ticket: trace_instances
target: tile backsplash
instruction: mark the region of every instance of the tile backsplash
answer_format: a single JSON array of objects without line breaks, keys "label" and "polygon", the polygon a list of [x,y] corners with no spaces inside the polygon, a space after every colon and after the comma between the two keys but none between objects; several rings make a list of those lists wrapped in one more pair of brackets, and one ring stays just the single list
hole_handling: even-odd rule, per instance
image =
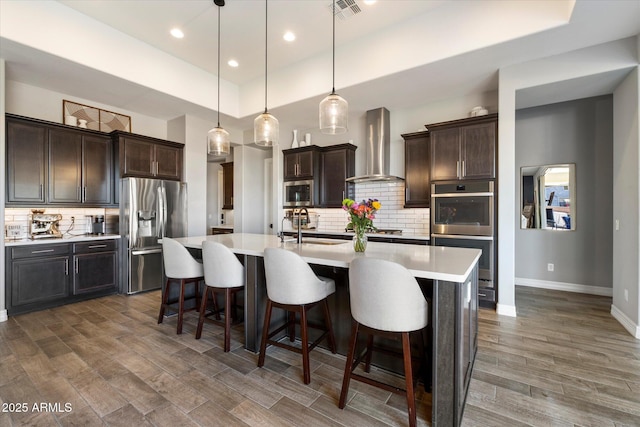
[{"label": "tile backsplash", "polygon": [[[106,232],[110,234],[116,234],[119,232],[118,227],[118,217],[119,213],[118,209],[92,208],[69,208],[47,207],[43,210],[45,214],[62,214],[62,219],[59,225],[59,229],[63,234],[72,235],[82,235],[86,233],[87,220],[86,215],[104,215],[106,224]],[[28,237],[30,210],[35,208],[5,208],[5,237],[7,235],[6,226],[11,225],[21,226],[21,237],[24,238]],[[43,207],[36,207],[41,210]]]},{"label": "tile backsplash", "polygon": [[[373,224],[380,229],[399,229],[405,233],[429,235],[429,208],[404,208],[404,201],[405,187],[404,182],[374,182],[356,184],[355,200],[359,201],[371,198],[378,199],[383,206],[378,212]],[[344,210],[336,208],[334,209],[313,209],[309,211],[319,214],[318,225],[318,231],[344,231],[345,227],[348,222],[348,217]]]}]

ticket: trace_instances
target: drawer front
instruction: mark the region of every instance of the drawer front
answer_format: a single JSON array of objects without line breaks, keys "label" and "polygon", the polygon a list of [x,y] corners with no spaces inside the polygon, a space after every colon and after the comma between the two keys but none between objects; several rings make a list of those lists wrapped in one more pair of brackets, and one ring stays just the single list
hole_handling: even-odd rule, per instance
[{"label": "drawer front", "polygon": [[496,302],[495,295],[495,290],[483,288],[479,288],[478,293],[479,300],[485,301]]},{"label": "drawer front", "polygon": [[68,244],[60,244],[58,245],[28,245],[11,248],[11,258],[16,259],[36,257],[51,256],[64,255],[69,254],[70,248]]},{"label": "drawer front", "polygon": [[117,249],[117,241],[114,239],[107,240],[98,240],[89,242],[75,243],[74,246],[74,253],[87,253],[98,252],[113,251]]}]

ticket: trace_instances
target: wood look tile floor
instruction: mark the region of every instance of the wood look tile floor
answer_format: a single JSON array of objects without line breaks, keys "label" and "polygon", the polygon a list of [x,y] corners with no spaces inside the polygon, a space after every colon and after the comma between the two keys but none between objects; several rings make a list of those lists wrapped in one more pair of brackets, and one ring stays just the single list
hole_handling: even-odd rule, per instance
[{"label": "wood look tile floor", "polygon": [[[318,348],[311,353],[312,383],[306,387],[302,382],[301,357],[282,349],[270,348],[264,369],[256,368],[257,356],[242,349],[243,334],[241,324],[233,330],[231,353],[222,352],[222,327],[205,323],[202,340],[193,339],[198,316],[193,312],[186,314],[183,335],[175,335],[176,318],[172,317],[157,325],[159,291],[131,296],[117,295],[13,317],[0,326],[0,426],[307,426],[399,426],[407,424],[406,407],[403,397],[353,381],[346,410],[337,408],[345,359]],[[609,315],[611,298],[519,287],[515,288],[518,318],[498,316],[491,310],[479,311],[479,347],[463,421],[464,426],[574,425],[579,426],[640,426],[640,342],[632,337]],[[429,425],[431,396],[418,388],[418,425]],[[374,374],[402,385],[403,379],[381,372]]]}]

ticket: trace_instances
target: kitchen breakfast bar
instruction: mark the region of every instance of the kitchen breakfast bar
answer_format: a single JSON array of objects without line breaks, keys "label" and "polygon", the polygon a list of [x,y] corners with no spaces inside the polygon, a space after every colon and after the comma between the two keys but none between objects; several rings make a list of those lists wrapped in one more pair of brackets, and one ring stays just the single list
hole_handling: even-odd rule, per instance
[{"label": "kitchen breakfast bar", "polygon": [[338,240],[306,238],[300,245],[293,241],[284,241],[273,235],[236,233],[230,234],[188,237],[175,239],[186,247],[197,252],[205,240],[215,241],[223,244],[232,250],[244,264],[246,274],[244,308],[245,349],[258,353],[266,303],[266,291],[263,258],[264,248],[275,247],[285,248],[300,255],[318,274],[333,277],[336,281],[336,292],[329,304],[339,353],[346,354],[351,324],[348,287],[348,270],[351,260],[357,257],[368,257],[393,261],[407,268],[419,282],[422,290],[429,303],[431,336],[430,353],[427,357],[431,362],[432,426],[456,426],[460,424],[477,347],[477,264],[482,251],[475,249],[369,242],[365,253],[354,252],[352,243]]}]

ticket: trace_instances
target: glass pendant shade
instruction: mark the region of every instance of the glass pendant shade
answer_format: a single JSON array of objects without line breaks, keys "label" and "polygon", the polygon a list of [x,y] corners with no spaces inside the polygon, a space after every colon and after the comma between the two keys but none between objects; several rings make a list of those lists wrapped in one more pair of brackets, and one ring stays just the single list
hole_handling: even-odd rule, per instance
[{"label": "glass pendant shade", "polygon": [[264,113],[259,115],[254,121],[254,140],[257,145],[269,147],[278,144],[279,132],[279,123],[277,119],[266,110]]},{"label": "glass pendant shade", "polygon": [[320,131],[325,134],[339,134],[346,133],[348,129],[348,102],[343,98],[334,92],[333,92],[322,100],[319,106],[319,117]]},{"label": "glass pendant shade", "polygon": [[218,126],[210,130],[207,135],[207,141],[208,153],[217,156],[227,155],[230,153],[230,149],[229,132],[222,128]]}]

